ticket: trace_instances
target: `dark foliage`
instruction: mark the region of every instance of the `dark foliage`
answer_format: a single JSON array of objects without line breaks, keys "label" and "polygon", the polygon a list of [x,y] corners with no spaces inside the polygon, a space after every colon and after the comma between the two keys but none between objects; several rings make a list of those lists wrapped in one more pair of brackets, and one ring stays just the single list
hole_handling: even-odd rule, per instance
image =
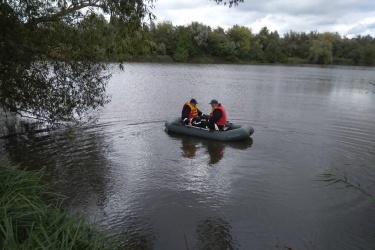
[{"label": "dark foliage", "polygon": [[49,122],[64,121],[76,121],[81,119],[89,109],[96,108],[105,104],[109,100],[105,93],[106,84],[110,75],[105,74],[106,65],[100,62],[102,58],[97,50],[98,46],[96,37],[88,35],[95,27],[88,30],[80,24],[84,18],[100,10],[108,14],[120,24],[127,27],[128,33],[141,27],[143,18],[150,16],[149,8],[153,1],[131,0],[107,1],[102,0],[50,1],[29,1],[25,0],[17,1],[10,0],[0,2],[0,56],[0,107],[7,112],[44,120]]}]

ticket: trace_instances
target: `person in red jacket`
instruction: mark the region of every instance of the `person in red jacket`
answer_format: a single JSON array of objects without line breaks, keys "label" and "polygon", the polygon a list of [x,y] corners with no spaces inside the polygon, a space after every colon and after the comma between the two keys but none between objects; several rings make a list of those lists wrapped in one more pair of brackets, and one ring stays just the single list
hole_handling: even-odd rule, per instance
[{"label": "person in red jacket", "polygon": [[212,110],[209,117],[208,123],[208,127],[212,130],[223,130],[225,125],[227,122],[227,118],[226,111],[222,105],[215,99],[213,99],[210,103],[212,107]]},{"label": "person in red jacket", "polygon": [[199,117],[203,117],[205,116],[198,108],[198,104],[196,100],[197,99],[191,99],[190,101],[185,103],[183,107],[182,112],[181,118],[183,123],[186,125],[192,126],[196,126],[200,127],[201,125],[201,118]]}]

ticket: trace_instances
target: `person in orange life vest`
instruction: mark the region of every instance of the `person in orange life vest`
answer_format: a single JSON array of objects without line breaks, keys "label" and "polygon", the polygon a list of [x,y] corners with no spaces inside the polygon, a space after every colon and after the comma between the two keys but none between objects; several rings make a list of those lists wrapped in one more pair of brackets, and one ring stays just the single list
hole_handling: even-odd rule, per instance
[{"label": "person in orange life vest", "polygon": [[227,122],[227,118],[226,111],[222,105],[215,99],[213,99],[210,103],[212,107],[212,110],[209,117],[208,124],[209,129],[214,130],[221,130],[221,132],[224,128],[224,126]]},{"label": "person in orange life vest", "polygon": [[190,126],[196,126],[200,127],[201,125],[201,121],[200,117],[206,116],[198,109],[198,107],[196,99],[191,99],[190,102],[186,102],[183,107],[182,112],[181,118],[184,124]]}]

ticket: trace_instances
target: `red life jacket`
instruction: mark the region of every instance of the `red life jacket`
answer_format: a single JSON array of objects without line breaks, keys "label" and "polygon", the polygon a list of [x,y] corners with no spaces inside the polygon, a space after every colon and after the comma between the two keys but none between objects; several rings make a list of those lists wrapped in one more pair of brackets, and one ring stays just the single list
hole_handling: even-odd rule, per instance
[{"label": "red life jacket", "polygon": [[193,117],[198,117],[198,105],[195,105],[195,107],[189,102],[188,102],[184,104],[183,108],[183,110],[186,105],[190,107],[190,112],[188,116],[188,119],[195,118]]},{"label": "red life jacket", "polygon": [[215,108],[213,108],[210,114],[210,116],[212,116],[215,109],[218,109],[222,111],[222,115],[220,119],[215,123],[218,125],[225,125],[227,122],[227,118],[226,111],[222,105],[220,105]]}]

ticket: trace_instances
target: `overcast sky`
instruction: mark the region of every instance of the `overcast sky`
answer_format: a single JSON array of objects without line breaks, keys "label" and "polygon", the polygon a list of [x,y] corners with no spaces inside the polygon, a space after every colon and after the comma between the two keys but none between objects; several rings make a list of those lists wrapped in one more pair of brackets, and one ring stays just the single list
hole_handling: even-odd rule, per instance
[{"label": "overcast sky", "polygon": [[213,28],[219,26],[225,29],[229,28],[236,24],[250,28],[254,33],[258,33],[261,28],[265,26],[272,31],[277,31],[281,36],[291,30],[298,32],[308,32],[316,30],[320,33],[328,31],[331,32],[337,32],[343,36],[352,37],[358,35],[365,35],[369,34],[375,38],[375,0],[245,0],[237,6],[230,8],[222,4],[218,5],[213,1],[205,0],[157,0],[153,12],[157,17],[157,22],[166,21],[170,21],[175,25],[188,25],[193,21],[197,21]]}]

